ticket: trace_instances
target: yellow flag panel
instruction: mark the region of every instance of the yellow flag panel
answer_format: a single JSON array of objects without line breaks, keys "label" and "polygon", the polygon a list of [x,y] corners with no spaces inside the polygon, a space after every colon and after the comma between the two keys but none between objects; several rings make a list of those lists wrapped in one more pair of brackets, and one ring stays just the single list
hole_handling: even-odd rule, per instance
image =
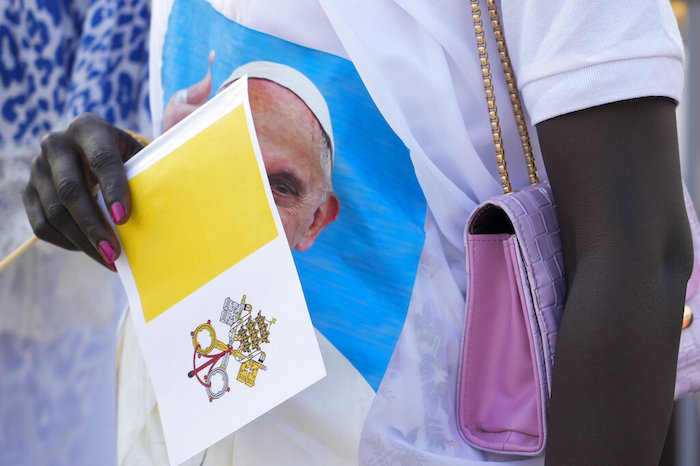
[{"label": "yellow flag panel", "polygon": [[132,213],[128,222],[117,229],[139,293],[146,322],[150,321],[218,275],[278,236],[253,149],[243,107],[239,106],[170,154],[128,181],[132,196]]}]

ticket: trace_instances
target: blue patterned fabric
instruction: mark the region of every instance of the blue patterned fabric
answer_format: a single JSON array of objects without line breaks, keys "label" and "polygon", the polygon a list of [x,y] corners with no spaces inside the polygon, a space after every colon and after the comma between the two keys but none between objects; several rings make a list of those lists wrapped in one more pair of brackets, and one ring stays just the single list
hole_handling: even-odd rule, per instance
[{"label": "blue patterned fabric", "polygon": [[[115,463],[115,362],[116,328],[124,302],[122,290],[115,286],[113,275],[78,254],[64,252],[52,246],[40,244],[0,274],[0,371],[5,375],[0,378],[0,465],[110,465]],[[29,160],[38,153],[40,138],[50,131],[64,128],[74,116],[85,111],[95,112],[118,126],[149,134],[147,47],[150,7],[148,0],[5,0],[0,3],[0,216],[2,223],[0,238],[0,258],[5,256],[31,234],[21,201],[21,193],[29,176]]]},{"label": "blue patterned fabric", "polygon": [[4,8],[0,22],[0,84],[3,96],[0,111],[0,144],[34,144],[41,135],[55,128],[62,117],[72,117],[84,111],[98,113],[116,125],[145,130],[143,115],[147,116],[147,35],[150,12],[148,3],[142,0],[94,1],[39,0],[35,3],[23,0],[11,0]]}]

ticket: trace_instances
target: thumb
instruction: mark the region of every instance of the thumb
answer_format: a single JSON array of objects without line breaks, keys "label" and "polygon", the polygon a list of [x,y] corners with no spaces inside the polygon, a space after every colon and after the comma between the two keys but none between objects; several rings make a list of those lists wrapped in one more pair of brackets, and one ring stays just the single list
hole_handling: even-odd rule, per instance
[{"label": "thumb", "polygon": [[211,69],[215,54],[216,53],[212,50],[209,55],[209,64],[207,73],[202,80],[187,88],[186,93],[186,103],[190,105],[200,106],[206,102],[211,92],[212,86],[212,80]]}]

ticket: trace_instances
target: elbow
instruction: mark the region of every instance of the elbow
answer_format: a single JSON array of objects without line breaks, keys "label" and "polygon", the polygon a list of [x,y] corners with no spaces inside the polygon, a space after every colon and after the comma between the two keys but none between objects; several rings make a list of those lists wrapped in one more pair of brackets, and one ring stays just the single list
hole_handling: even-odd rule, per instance
[{"label": "elbow", "polygon": [[[694,263],[693,243],[688,219],[684,212],[684,216],[678,216],[673,220],[658,228],[649,228],[650,235],[641,237],[639,242],[633,246],[643,256],[638,260],[632,261],[638,269],[638,292],[645,294],[648,305],[648,315],[645,332],[660,332],[657,336],[662,339],[677,344],[680,334],[686,292]],[[641,312],[639,317],[644,318],[645,314]]]},{"label": "elbow", "polygon": [[696,263],[694,255],[694,247],[690,227],[686,218],[680,228],[668,242],[667,255],[667,266],[680,275],[684,282],[688,281],[692,273],[696,267]]},{"label": "elbow", "polygon": [[585,309],[587,321],[607,322],[606,329],[597,333],[598,343],[603,345],[606,340],[615,348],[622,340],[638,342],[638,348],[653,342],[665,348],[662,352],[677,351],[687,287],[694,263],[693,243],[687,217],[683,215],[672,222],[661,222],[657,225],[638,225],[635,235],[628,230],[623,241],[600,241],[584,250],[578,250],[578,260],[569,283],[569,298],[579,302],[581,307],[569,302],[574,308]]},{"label": "elbow", "polygon": [[674,301],[680,299],[682,303],[688,298],[687,293],[696,291],[689,288],[689,280],[693,272],[700,274],[700,270],[693,270],[697,267],[695,263],[693,240],[687,214],[676,220],[672,227],[668,231],[666,238],[661,244],[661,253],[658,267],[662,278],[662,289],[668,294],[668,298]]},{"label": "elbow", "polygon": [[[667,322],[675,342],[680,338],[678,327],[682,327],[685,302],[697,292],[700,281],[700,269],[695,258],[693,239],[687,215],[680,221],[678,226],[667,241],[662,265],[663,269],[663,275],[668,278],[664,281],[669,289],[663,291],[667,293],[671,302],[679,300],[678,311],[679,315],[672,313],[675,317]],[[690,208],[694,208],[691,203]]]}]

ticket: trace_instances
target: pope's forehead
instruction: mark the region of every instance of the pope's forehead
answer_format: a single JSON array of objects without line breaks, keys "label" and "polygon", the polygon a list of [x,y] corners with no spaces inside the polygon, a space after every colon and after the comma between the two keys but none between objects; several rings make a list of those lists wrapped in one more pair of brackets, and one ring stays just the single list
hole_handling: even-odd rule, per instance
[{"label": "pope's forehead", "polygon": [[271,107],[277,108],[284,113],[303,112],[313,116],[313,113],[302,99],[289,89],[271,80],[260,78],[250,78],[248,84],[249,97],[251,101]]},{"label": "pope's forehead", "polygon": [[273,81],[260,78],[250,78],[248,85],[249,98],[254,119],[264,118],[275,122],[293,124],[303,131],[309,131],[308,136],[313,139],[317,138],[321,131],[321,126],[314,114],[302,99],[289,89]]}]

